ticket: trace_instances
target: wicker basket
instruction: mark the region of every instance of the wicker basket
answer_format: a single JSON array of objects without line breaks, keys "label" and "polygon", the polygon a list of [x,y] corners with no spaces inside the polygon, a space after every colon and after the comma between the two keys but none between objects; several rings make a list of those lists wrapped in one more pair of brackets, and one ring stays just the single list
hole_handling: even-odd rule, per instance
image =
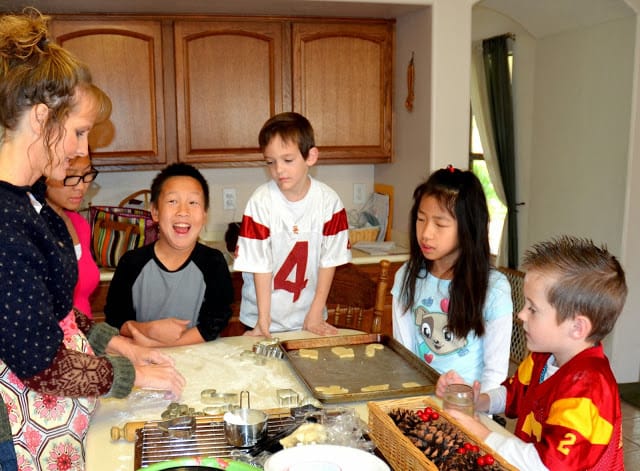
[{"label": "wicker basket", "polygon": [[349,238],[351,245],[361,241],[376,241],[377,237],[380,230],[380,226],[370,226],[372,227],[354,228],[349,229]]},{"label": "wicker basket", "polygon": [[440,417],[450,422],[463,432],[469,442],[478,445],[483,452],[492,454],[497,464],[504,470],[513,471],[517,470],[483,442],[469,433],[454,419],[446,413],[428,396],[421,396],[368,403],[369,430],[373,441],[393,469],[419,471],[438,471],[438,467],[433,462],[426,458],[423,454],[397,427],[388,413],[395,409],[417,410],[429,406],[435,409],[440,413]]}]

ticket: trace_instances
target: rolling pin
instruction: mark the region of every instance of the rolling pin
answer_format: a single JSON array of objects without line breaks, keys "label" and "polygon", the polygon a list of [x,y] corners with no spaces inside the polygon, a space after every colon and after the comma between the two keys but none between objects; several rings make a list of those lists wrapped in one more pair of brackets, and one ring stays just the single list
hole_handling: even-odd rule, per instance
[{"label": "rolling pin", "polygon": [[146,422],[142,421],[135,422],[128,422],[121,428],[114,426],[112,427],[110,432],[112,441],[116,441],[122,439],[131,442],[135,442],[136,438],[136,430],[143,428]]}]

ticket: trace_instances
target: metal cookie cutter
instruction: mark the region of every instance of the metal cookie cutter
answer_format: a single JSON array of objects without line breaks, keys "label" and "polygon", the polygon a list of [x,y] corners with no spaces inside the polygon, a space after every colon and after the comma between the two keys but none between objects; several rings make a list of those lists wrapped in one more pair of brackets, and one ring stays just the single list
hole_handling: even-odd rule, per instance
[{"label": "metal cookie cutter", "polygon": [[169,404],[169,406],[161,414],[161,419],[170,419],[185,416],[192,416],[197,415],[194,408],[190,407],[186,404],[182,404],[174,402]]},{"label": "metal cookie cutter", "polygon": [[171,438],[187,439],[190,438],[194,435],[196,426],[196,420],[194,416],[183,416],[167,420],[158,423],[158,428],[167,434]]},{"label": "metal cookie cutter", "polygon": [[274,358],[281,359],[284,355],[282,350],[279,344],[279,338],[272,338],[259,341],[253,345],[253,352],[257,354],[265,356],[270,358]]},{"label": "metal cookie cutter", "polygon": [[208,405],[203,409],[204,415],[214,415],[221,414],[227,411],[229,411],[238,400],[238,394],[234,393],[219,393],[214,389],[206,389],[201,392],[201,402]]},{"label": "metal cookie cutter", "polygon": [[277,396],[279,403],[280,407],[294,407],[298,406],[299,402],[299,394],[295,391],[291,389],[277,389]]}]

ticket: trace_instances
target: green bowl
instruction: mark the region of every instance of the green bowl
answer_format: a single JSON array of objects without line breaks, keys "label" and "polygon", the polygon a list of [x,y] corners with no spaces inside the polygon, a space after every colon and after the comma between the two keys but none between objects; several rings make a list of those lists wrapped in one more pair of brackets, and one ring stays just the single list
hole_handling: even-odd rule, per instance
[{"label": "green bowl", "polygon": [[147,467],[141,468],[137,471],[193,471],[200,470],[204,471],[213,469],[231,471],[256,471],[261,469],[246,463],[238,461],[232,461],[222,458],[215,458],[210,457],[206,458],[182,458],[153,464]]}]

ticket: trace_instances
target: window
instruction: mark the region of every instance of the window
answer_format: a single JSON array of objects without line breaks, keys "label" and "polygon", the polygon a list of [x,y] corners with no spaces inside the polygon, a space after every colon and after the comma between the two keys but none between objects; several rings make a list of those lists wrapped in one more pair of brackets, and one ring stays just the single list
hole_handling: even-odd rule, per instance
[{"label": "window", "polygon": [[483,187],[487,201],[490,219],[489,230],[489,238],[491,254],[496,255],[499,253],[501,237],[507,212],[507,208],[500,200],[497,195],[489,174],[477,126],[475,118],[472,111],[471,115],[470,162],[470,168],[474,174],[478,177]]},{"label": "window", "polygon": [[[489,230],[489,238],[491,254],[497,256],[499,252],[504,223],[507,213],[507,208],[498,197],[490,177],[485,159],[479,132],[474,114],[472,108],[470,123],[470,168],[474,174],[478,177],[483,187],[487,201],[490,219]],[[508,63],[510,79],[513,80],[513,50],[508,55]]]}]

